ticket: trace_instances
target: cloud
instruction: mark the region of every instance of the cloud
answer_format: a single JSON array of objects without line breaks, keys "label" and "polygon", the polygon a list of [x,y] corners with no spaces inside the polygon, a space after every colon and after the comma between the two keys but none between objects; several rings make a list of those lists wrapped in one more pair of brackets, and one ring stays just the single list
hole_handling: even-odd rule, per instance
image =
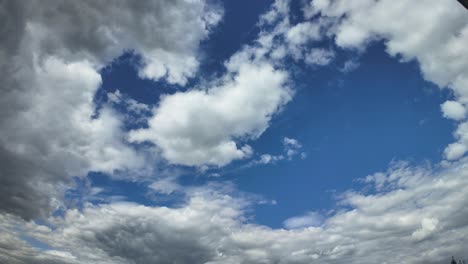
[{"label": "cloud", "polygon": [[[379,179],[380,190],[369,191],[370,185],[360,190],[351,190],[340,195],[336,211],[327,217],[312,212],[285,220],[285,226],[291,230],[269,228],[249,222],[248,213],[253,201],[247,196],[234,196],[236,192],[213,186],[198,187],[187,191],[188,198],[186,202],[173,208],[153,206],[144,206],[131,203],[114,203],[102,205],[88,205],[81,211],[72,208],[66,212],[64,218],[52,218],[49,222],[51,227],[30,223],[22,223],[25,234],[48,244],[51,249],[62,253],[54,255],[73,256],[76,263],[147,263],[153,261],[160,263],[356,263],[377,263],[381,262],[418,264],[443,262],[452,255],[463,256],[468,235],[467,218],[468,172],[465,159],[447,166],[435,169],[428,167],[412,167],[404,163],[396,163],[386,172],[378,173],[380,177],[368,177],[367,184],[373,184],[372,179],[385,178],[383,186]],[[40,251],[35,250],[31,257],[19,263],[33,263]],[[24,256],[16,251],[0,251],[0,257],[10,254]],[[24,242],[18,241],[7,246],[15,248]],[[3,226],[13,221],[4,218]]]},{"label": "cloud", "polygon": [[294,46],[299,46],[304,45],[311,41],[312,40],[317,40],[321,38],[320,30],[320,26],[317,24],[309,22],[304,22],[293,26],[286,32],[285,36],[288,43],[293,45]]},{"label": "cloud", "polygon": [[163,97],[153,112],[153,117],[149,120],[147,128],[131,131],[130,140],[134,142],[140,142],[149,141],[161,148],[163,156],[171,163],[193,166],[208,165],[224,166],[234,160],[251,156],[252,150],[248,145],[238,146],[236,141],[244,139],[256,139],[266,130],[273,115],[286,103],[291,99],[292,93],[287,84],[288,76],[286,72],[275,69],[267,63],[252,64],[247,61],[239,66],[238,71],[228,74],[218,83],[205,89],[191,90],[187,92],[181,92]]},{"label": "cloud", "polygon": [[[197,52],[199,42],[208,36],[209,29],[218,23],[222,17],[222,10],[203,1],[166,0],[160,1],[141,1],[137,3],[126,0],[120,0],[116,2],[102,1],[97,3],[93,1],[82,1],[78,4],[54,0],[47,0],[46,2],[36,3],[21,8],[27,9],[28,27],[33,31],[34,37],[39,39],[38,48],[46,54],[77,60],[84,58],[102,65],[109,62],[125,50],[132,49],[142,56],[143,64],[140,70],[140,76],[156,80],[165,78],[168,82],[184,85],[195,73],[198,65]],[[49,8],[54,5],[54,9]]]},{"label": "cloud", "polygon": [[468,144],[468,123],[466,122],[462,122],[464,123],[460,123],[454,134],[458,141],[449,145],[445,150],[445,157],[449,160],[455,160],[460,158],[466,153]]},{"label": "cloud", "polygon": [[275,163],[280,160],[284,160],[284,156],[282,155],[275,156],[275,155],[266,154],[262,154],[259,159],[259,160],[253,162],[253,164],[268,164]]},{"label": "cloud", "polygon": [[159,179],[148,186],[151,189],[158,193],[168,195],[178,191],[183,187],[179,185],[176,181],[178,179],[172,178],[162,178],[164,179]]},{"label": "cloud", "polygon": [[75,264],[79,263],[70,258],[69,253],[62,254],[52,253],[41,252],[34,248],[25,241],[20,238],[21,234],[18,230],[17,223],[22,223],[22,219],[16,219],[10,215],[0,214],[0,231],[2,235],[0,237],[0,263],[23,264],[35,263],[40,264]]},{"label": "cloud", "polygon": [[[299,154],[299,153],[302,148],[303,147],[301,143],[296,139],[285,137],[283,139],[283,145],[285,153],[288,158],[288,159],[292,159],[295,155]],[[302,152],[301,155],[303,155],[306,153]]]},{"label": "cloud", "polygon": [[123,120],[127,124],[131,124],[136,126],[140,126],[146,124],[146,120],[151,114],[151,108],[149,105],[141,103],[131,98],[127,95],[121,93],[118,89],[114,92],[108,93],[107,94],[108,103],[112,105],[113,108],[121,109],[125,109],[125,112],[119,113]]},{"label": "cloud", "polygon": [[301,159],[306,159],[307,154],[301,150],[303,146],[297,139],[290,138],[284,137],[282,141],[283,149],[283,153],[278,155],[266,154],[262,154],[258,159],[254,160],[247,164],[247,168],[248,167],[258,164],[274,164],[279,161],[286,160],[291,160],[299,155]]},{"label": "cloud", "polygon": [[[101,78],[87,62],[65,63],[59,59],[51,57],[34,67],[31,75],[35,77],[27,81],[34,84],[32,91],[25,90],[9,99],[14,101],[18,98],[26,101],[24,108],[4,118],[0,123],[1,128],[0,141],[5,156],[1,177],[7,185],[1,186],[5,189],[2,209],[11,212],[22,212],[24,217],[31,217],[35,211],[47,212],[54,200],[60,200],[52,189],[66,183],[70,176],[82,176],[91,170],[111,173],[115,170],[135,169],[143,165],[144,159],[131,148],[122,141],[123,133],[120,128],[120,121],[109,107],[103,108],[98,118],[92,118],[94,112],[93,97],[101,82]],[[2,107],[15,107],[7,103]],[[53,89],[59,84],[59,89]],[[10,207],[9,204],[17,206]]]},{"label": "cloud", "polygon": [[444,117],[449,118],[455,120],[463,120],[466,116],[466,110],[462,104],[456,101],[445,101],[441,106],[441,107]]},{"label": "cloud", "polygon": [[254,54],[257,57],[262,56],[267,57],[275,64],[281,65],[285,59],[291,58],[296,62],[303,62],[307,64],[320,66],[327,65],[335,58],[335,51],[332,49],[324,49],[322,41],[326,36],[325,29],[328,24],[326,20],[310,21],[303,21],[295,24],[291,22],[290,15],[290,1],[286,0],[276,0],[271,9],[260,18],[260,25],[268,29],[262,30],[257,41],[260,46]]},{"label": "cloud", "polygon": [[348,73],[353,71],[359,67],[360,65],[359,61],[355,60],[357,59],[352,59],[347,61],[346,61],[343,66],[340,70],[340,71],[344,73]]},{"label": "cloud", "polygon": [[93,99],[102,82],[99,70],[126,50],[133,50],[141,56],[143,62],[138,69],[142,77],[183,85],[196,73],[198,62],[197,56],[199,43],[208,36],[210,29],[218,23],[222,14],[221,9],[202,1],[131,1],[125,0],[68,2],[53,0],[24,2],[7,0],[0,3],[0,31],[4,37],[0,43],[0,70],[4,73],[0,88],[0,151],[2,158],[0,177],[2,184],[0,211],[15,213],[27,218],[45,215],[60,206],[62,193],[72,176],[84,176],[90,171],[98,171],[112,174],[119,171],[133,171],[137,174],[148,170],[147,161],[154,158],[149,154],[139,153],[126,141],[126,135],[122,128],[123,121],[110,105],[105,105],[96,113]]},{"label": "cloud", "polygon": [[306,56],[305,61],[309,64],[317,65],[322,66],[328,65],[334,59],[335,55],[333,51],[320,48],[312,48]]},{"label": "cloud", "polygon": [[418,241],[420,241],[428,237],[433,233],[436,231],[439,222],[438,219],[434,218],[424,218],[421,222],[421,228],[417,230],[412,234],[412,238]]},{"label": "cloud", "polygon": [[323,218],[319,213],[315,212],[310,212],[306,214],[305,215],[293,217],[285,220],[283,224],[285,228],[290,229],[302,229],[308,227],[320,226],[323,221]]}]

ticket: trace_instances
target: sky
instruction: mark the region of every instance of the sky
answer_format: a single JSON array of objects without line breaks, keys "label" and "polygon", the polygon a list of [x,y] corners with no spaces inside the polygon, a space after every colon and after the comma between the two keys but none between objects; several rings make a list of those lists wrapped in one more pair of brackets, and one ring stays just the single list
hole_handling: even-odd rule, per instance
[{"label": "sky", "polygon": [[182,0],[24,1],[0,0],[0,68],[2,73],[0,104],[0,263],[22,264],[39,263],[69,264],[218,263],[288,263],[449,263],[452,257],[467,258],[468,230],[468,131],[467,107],[468,101],[468,11],[458,1],[364,0]]}]

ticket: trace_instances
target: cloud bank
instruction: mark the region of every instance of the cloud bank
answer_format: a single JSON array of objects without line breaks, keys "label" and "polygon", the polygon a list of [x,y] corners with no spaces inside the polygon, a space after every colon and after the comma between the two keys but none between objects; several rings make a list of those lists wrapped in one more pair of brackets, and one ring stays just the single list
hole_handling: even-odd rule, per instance
[{"label": "cloud bank", "polygon": [[[325,219],[315,213],[290,219],[284,224],[293,230],[274,229],[248,222],[248,211],[254,200],[226,193],[218,188],[203,187],[189,190],[187,201],[178,208],[152,207],[129,203],[116,203],[105,205],[89,205],[81,211],[74,209],[67,211],[64,218],[55,218],[50,221],[52,228],[31,223],[24,224],[24,230],[30,236],[45,242],[66,256],[61,258],[62,263],[285,263],[374,263],[378,262],[395,263],[442,263],[451,254],[463,255],[468,235],[466,201],[468,197],[468,171],[464,160],[449,167],[436,169],[427,167],[411,167],[404,163],[396,163],[387,172],[371,175],[363,179],[370,187],[374,186],[376,191],[369,193],[350,191],[342,195],[338,202],[343,206]],[[45,258],[50,250],[41,253],[29,248],[15,253],[18,263],[38,263],[31,260]],[[14,248],[27,247],[10,232],[9,236]]]},{"label": "cloud bank", "polygon": [[60,206],[63,187],[72,176],[85,176],[90,170],[109,173],[147,168],[147,157],[129,145],[120,118],[111,107],[106,105],[96,114],[93,99],[102,82],[99,70],[126,50],[131,49],[142,56],[143,64],[138,69],[143,78],[162,79],[170,83],[183,84],[194,75],[198,65],[197,56],[198,45],[221,19],[222,11],[202,1],[99,1],[68,2],[51,0],[43,1],[7,1],[0,2],[2,40],[0,46],[0,67],[3,78],[0,88],[0,151],[2,158],[0,169],[1,184],[0,191],[0,211],[18,214],[26,218],[43,216]]}]

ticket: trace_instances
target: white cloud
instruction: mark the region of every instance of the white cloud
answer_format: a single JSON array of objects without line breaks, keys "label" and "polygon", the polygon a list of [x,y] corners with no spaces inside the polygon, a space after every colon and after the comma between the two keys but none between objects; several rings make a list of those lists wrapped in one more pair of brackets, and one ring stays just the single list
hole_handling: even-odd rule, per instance
[{"label": "white cloud", "polygon": [[116,90],[116,91],[112,93],[108,93],[107,95],[109,102],[116,104],[122,104],[125,106],[126,110],[138,115],[142,115],[142,114],[150,112],[151,110],[150,106],[139,102],[127,96],[122,94],[119,90]]},{"label": "white cloud", "polygon": [[305,23],[300,23],[291,27],[286,33],[286,40],[290,43],[294,45],[302,45],[306,44],[312,40],[316,40],[321,38],[320,29],[320,25],[309,22],[303,22]]},{"label": "white cloud", "polygon": [[459,143],[453,143],[449,145],[448,145],[445,150],[444,152],[445,156],[448,160],[454,160],[458,159],[464,155],[466,153],[467,149],[466,145]]},{"label": "white cloud", "polygon": [[306,153],[301,151],[302,147],[303,147],[297,139],[290,138],[284,137],[282,141],[283,149],[283,153],[278,155],[267,154],[263,154],[257,159],[250,162],[247,166],[248,167],[258,164],[274,164],[279,161],[286,160],[291,160],[299,155],[301,159],[305,159],[307,155]]},{"label": "white cloud", "polygon": [[468,122],[462,122],[464,123],[460,123],[454,134],[458,142],[453,143],[448,146],[445,150],[445,154],[446,158],[450,160],[454,160],[459,158],[463,156],[467,150],[468,142]]},{"label": "white cloud", "polygon": [[420,241],[428,237],[433,233],[436,231],[439,222],[438,219],[434,218],[424,218],[421,222],[421,228],[417,230],[412,234],[412,238],[418,241]]},{"label": "white cloud", "polygon": [[466,116],[466,110],[464,106],[460,103],[456,101],[445,101],[441,106],[441,107],[444,117],[449,118],[455,120],[463,120]]},{"label": "white cloud", "polygon": [[[385,0],[376,2],[365,0],[351,1],[353,2],[339,0],[322,4],[317,9],[325,17],[335,18],[346,14],[345,18],[339,21],[335,27],[331,28],[336,36],[336,43],[343,47],[359,47],[365,45],[367,41],[379,38],[386,40],[387,50],[393,56],[399,54],[406,60],[416,59],[420,63],[422,71],[426,79],[444,87],[449,85],[460,93],[463,88],[455,85],[454,81],[464,77],[464,68],[467,64],[465,56],[460,48],[466,37],[465,31],[468,27],[468,20],[465,10],[454,1],[440,1],[436,3],[426,0],[417,2],[406,0],[399,1],[396,5],[394,1]],[[312,1],[312,5],[317,7],[316,1]]]},{"label": "white cloud", "polygon": [[321,225],[324,219],[319,213],[315,212],[310,212],[306,214],[305,215],[293,217],[285,220],[283,224],[285,228],[290,229],[300,229],[308,227],[316,227]]},{"label": "white cloud", "polygon": [[329,64],[334,59],[335,55],[336,54],[332,51],[321,48],[312,48],[306,55],[305,59],[306,63],[315,65],[324,66]]},{"label": "white cloud", "polygon": [[277,162],[279,160],[283,160],[284,158],[284,156],[280,155],[279,156],[275,156],[268,154],[263,154],[259,157],[261,158],[255,163],[264,164],[268,164]]},{"label": "white cloud", "polygon": [[302,147],[303,147],[301,143],[296,139],[285,137],[283,139],[283,145],[285,153],[288,159],[291,159],[298,154],[301,154],[301,158],[304,158],[306,154],[303,152],[301,152]]},{"label": "white cloud", "polygon": [[205,165],[223,166],[236,159],[240,159],[250,156],[252,152],[251,148],[246,145],[239,147],[236,141],[243,139],[256,139],[266,130],[273,115],[286,103],[291,99],[292,93],[286,85],[288,76],[284,71],[276,70],[269,64],[251,64],[247,62],[239,66],[238,72],[228,74],[221,81],[204,90],[193,90],[166,96],[161,99],[159,106],[154,109],[154,115],[148,122],[150,128],[137,130],[130,132],[130,140],[136,142],[150,141],[162,149],[162,155],[171,163],[194,166]]},{"label": "white cloud", "polygon": [[168,195],[178,191],[182,188],[176,181],[178,179],[172,178],[162,178],[164,179],[159,179],[154,182],[148,186],[151,189],[159,193]]}]

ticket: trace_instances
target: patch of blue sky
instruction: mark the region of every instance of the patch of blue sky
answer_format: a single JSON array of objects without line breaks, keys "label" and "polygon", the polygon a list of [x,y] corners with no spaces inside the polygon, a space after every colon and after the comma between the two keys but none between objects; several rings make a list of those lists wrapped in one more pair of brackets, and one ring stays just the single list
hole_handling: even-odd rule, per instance
[{"label": "patch of blue sky", "polygon": [[[379,171],[385,171],[392,161],[404,160],[416,165],[428,161],[436,163],[441,159],[444,147],[453,140],[452,133],[455,124],[441,116],[440,104],[452,96],[447,91],[439,89],[422,78],[416,62],[402,63],[387,54],[383,43],[375,43],[363,55],[349,50],[337,50],[336,57],[331,64],[325,67],[312,67],[288,61],[286,67],[292,71],[294,79],[295,98],[272,121],[270,126],[258,140],[247,141],[255,151],[254,158],[261,154],[280,155],[283,150],[282,139],[288,137],[299,140],[308,156],[304,159],[284,160],[270,165],[244,166],[249,160],[236,161],[222,169],[211,169],[203,173],[196,169],[182,168],[187,171],[179,178],[180,184],[187,186],[204,184],[210,181],[229,181],[235,183],[240,190],[261,195],[268,199],[277,201],[277,205],[269,204],[259,205],[254,212],[256,222],[273,227],[280,227],[285,219],[311,211],[327,212],[335,206],[334,192],[339,193],[359,185],[358,179]],[[260,30],[257,26],[258,16],[269,7],[270,1],[254,1],[248,10],[236,1],[225,1],[225,16],[223,22],[201,46],[203,52],[199,74],[185,87],[170,85],[163,81],[142,80],[138,76],[136,68],[140,61],[135,54],[129,51],[101,71],[104,84],[96,96],[96,103],[108,101],[107,94],[117,90],[140,103],[155,106],[162,95],[193,88],[203,79],[211,79],[224,73],[223,63],[243,45],[253,42]],[[93,187],[106,187],[105,195],[111,197],[126,197],[128,201],[149,205],[159,204],[172,205],[180,201],[180,196],[155,199],[148,194],[147,183],[143,183],[113,180],[103,174],[91,173],[89,177]],[[360,66],[348,74],[342,71],[346,61],[357,60]],[[302,19],[294,0],[292,21]],[[326,41],[317,44],[324,48],[334,47],[332,43]],[[127,130],[137,128],[136,124],[130,122],[125,124]],[[117,105],[116,110],[125,113],[127,109]],[[206,177],[215,174],[222,177]]]}]

